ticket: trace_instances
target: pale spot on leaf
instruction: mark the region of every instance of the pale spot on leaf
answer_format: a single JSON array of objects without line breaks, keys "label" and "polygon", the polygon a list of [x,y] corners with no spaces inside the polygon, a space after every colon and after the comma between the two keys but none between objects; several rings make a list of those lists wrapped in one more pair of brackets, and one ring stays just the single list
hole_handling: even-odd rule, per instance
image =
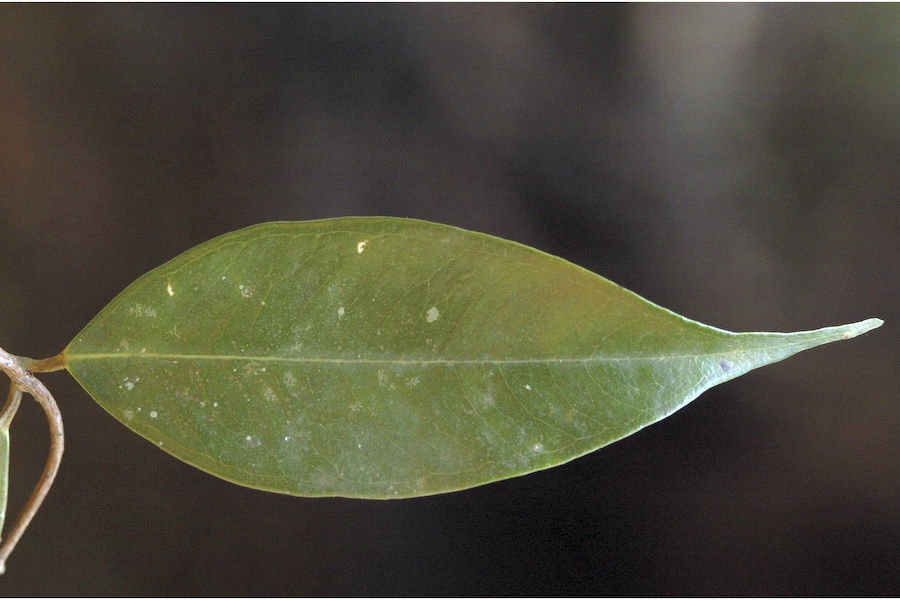
[{"label": "pale spot on leaf", "polygon": [[288,371],[283,374],[282,380],[286,388],[292,388],[296,385],[297,381],[296,377],[293,372]]},{"label": "pale spot on leaf", "polygon": [[361,254],[365,249],[369,241],[367,238],[366,240],[360,241],[357,245],[357,250],[358,254]]},{"label": "pale spot on leaf", "polygon": [[440,314],[439,310],[433,305],[426,313],[426,320],[429,324],[435,321],[439,318]]},{"label": "pale spot on leaf", "polygon": [[140,377],[136,377],[133,379],[126,377],[123,381],[122,385],[118,386],[120,390],[123,388],[129,391],[134,389],[136,383],[140,381]]},{"label": "pale spot on leaf", "polygon": [[153,318],[157,316],[157,312],[155,308],[146,305],[140,304],[133,304],[129,309],[129,314],[137,316]]}]

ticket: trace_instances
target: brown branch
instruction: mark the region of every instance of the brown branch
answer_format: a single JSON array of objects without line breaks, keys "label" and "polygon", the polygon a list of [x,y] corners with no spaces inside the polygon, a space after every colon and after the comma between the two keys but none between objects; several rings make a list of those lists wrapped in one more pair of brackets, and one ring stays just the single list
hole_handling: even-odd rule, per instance
[{"label": "brown branch", "polygon": [[55,400],[45,386],[27,369],[25,365],[46,363],[53,360],[35,361],[20,358],[6,352],[0,348],[0,369],[11,378],[10,402],[8,401],[0,418],[0,422],[8,426],[12,416],[6,414],[10,406],[18,406],[17,398],[23,392],[32,396],[42,407],[48,421],[50,432],[50,450],[44,469],[36,486],[7,537],[0,546],[0,575],[5,571],[5,563],[46,496],[58,471],[64,448],[64,439],[62,418]]}]

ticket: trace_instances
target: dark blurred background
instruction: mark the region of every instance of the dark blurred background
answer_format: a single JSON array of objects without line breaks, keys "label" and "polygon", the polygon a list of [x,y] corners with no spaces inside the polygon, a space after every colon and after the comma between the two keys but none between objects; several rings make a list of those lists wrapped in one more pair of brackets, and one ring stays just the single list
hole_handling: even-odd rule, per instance
[{"label": "dark blurred background", "polygon": [[[60,351],[101,307],[139,275],[214,235],[259,222],[370,214],[416,217],[495,234],[565,257],[688,317],[731,330],[798,330],[881,316],[886,326],[857,340],[817,349],[715,388],[672,417],[616,444],[558,468],[472,490],[429,498],[387,502],[283,497],[223,483],[173,459],[110,418],[64,372],[43,376],[62,406],[68,449],[56,485],[0,579],[1,595],[895,595],[900,593],[900,473],[897,354],[900,156],[900,7],[896,5],[352,5],[352,6],[10,5],[0,6],[0,345],[17,354],[44,357]],[[28,401],[13,424],[11,512],[17,513],[41,469],[48,443],[41,411]]]}]

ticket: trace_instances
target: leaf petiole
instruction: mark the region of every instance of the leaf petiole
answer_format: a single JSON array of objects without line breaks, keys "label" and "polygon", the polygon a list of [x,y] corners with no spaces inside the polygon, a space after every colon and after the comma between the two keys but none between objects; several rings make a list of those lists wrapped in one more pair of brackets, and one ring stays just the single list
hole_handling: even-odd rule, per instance
[{"label": "leaf petiole", "polygon": [[22,393],[20,388],[19,388],[11,382],[10,388],[7,400],[0,412],[0,431],[8,429],[19,407]]}]

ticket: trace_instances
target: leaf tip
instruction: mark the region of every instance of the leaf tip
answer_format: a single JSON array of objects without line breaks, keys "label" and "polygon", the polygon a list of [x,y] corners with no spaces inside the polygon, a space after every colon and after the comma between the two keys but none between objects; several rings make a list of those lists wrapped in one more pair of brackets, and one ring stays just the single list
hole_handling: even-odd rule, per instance
[{"label": "leaf tip", "polygon": [[877,318],[871,318],[845,326],[841,339],[851,339],[881,326],[885,322],[881,319]]}]

